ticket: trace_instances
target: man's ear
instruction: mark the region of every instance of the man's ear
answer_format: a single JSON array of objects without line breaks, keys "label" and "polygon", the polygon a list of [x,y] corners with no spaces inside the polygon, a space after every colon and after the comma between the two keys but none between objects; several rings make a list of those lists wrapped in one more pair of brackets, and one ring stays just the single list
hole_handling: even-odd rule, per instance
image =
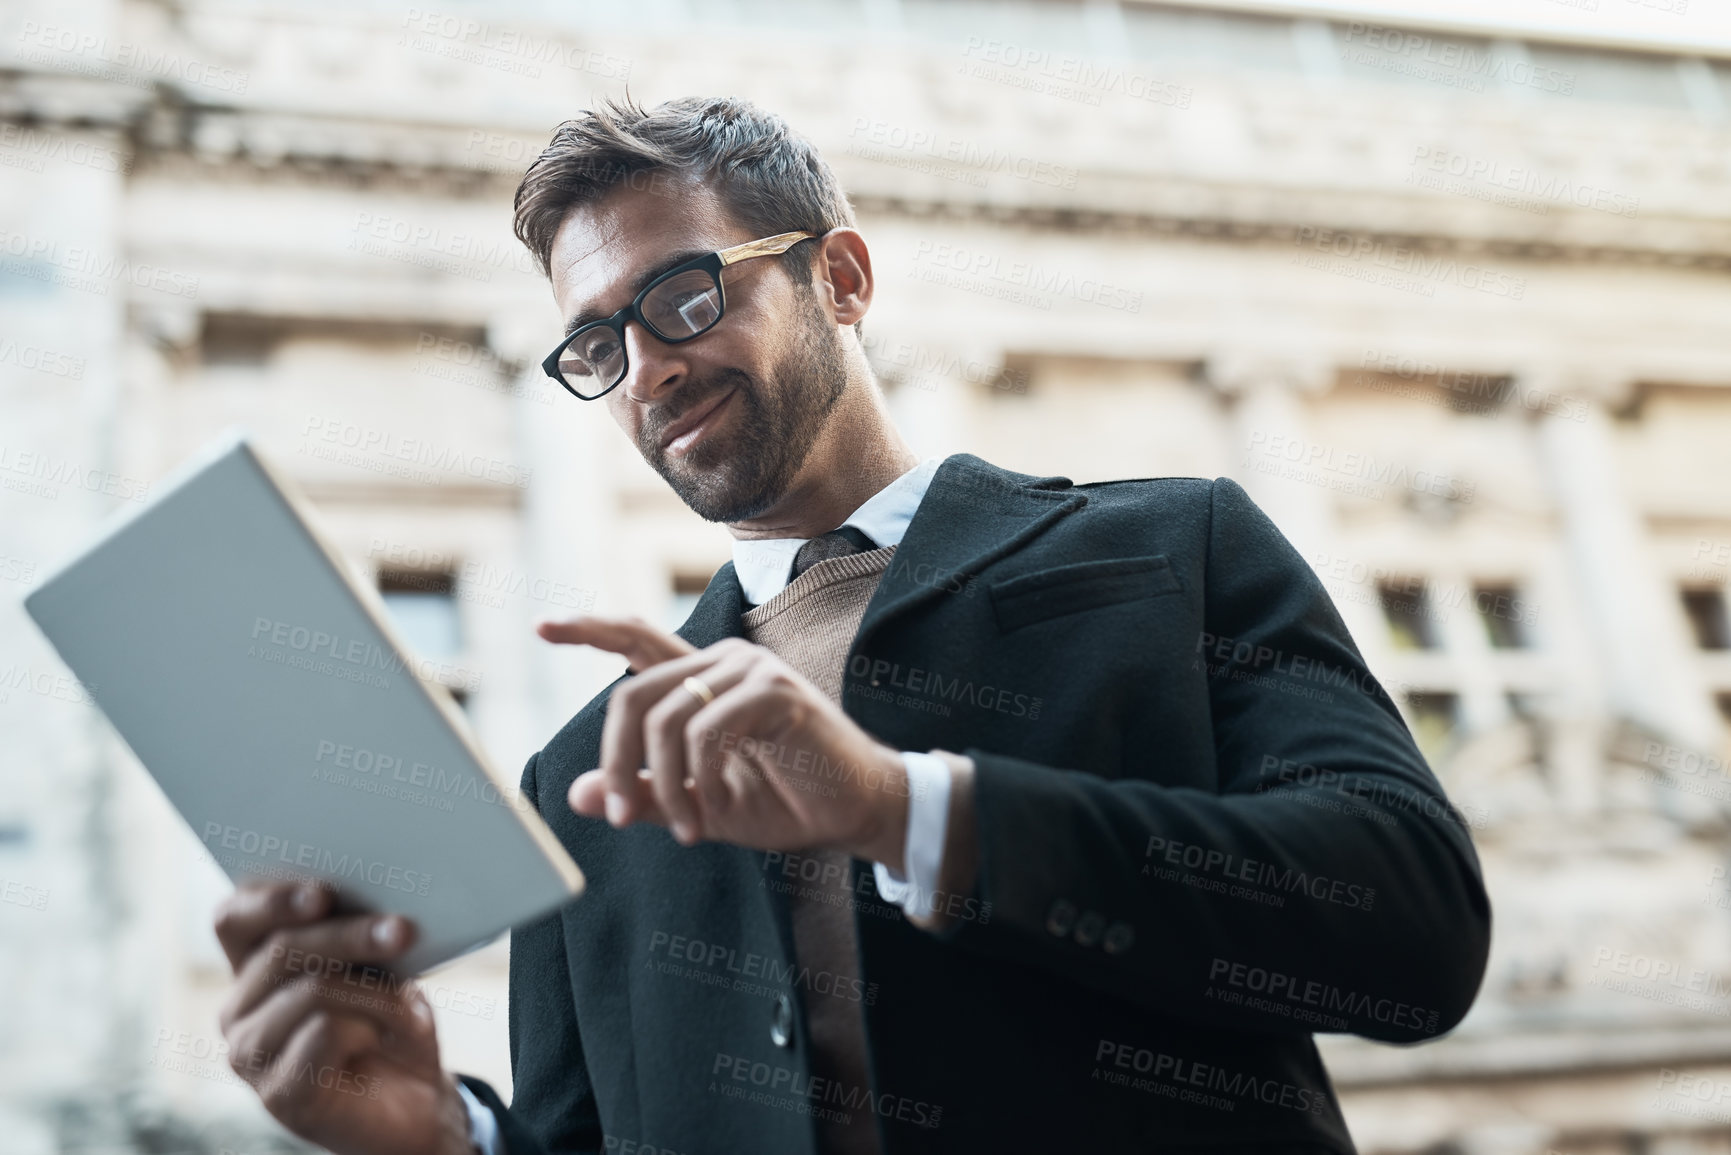
[{"label": "man's ear", "polygon": [[860,322],[869,310],[875,286],[869,251],[863,237],[856,229],[843,227],[830,230],[819,239],[819,254],[816,266],[816,289],[833,305],[837,325],[852,325]]}]

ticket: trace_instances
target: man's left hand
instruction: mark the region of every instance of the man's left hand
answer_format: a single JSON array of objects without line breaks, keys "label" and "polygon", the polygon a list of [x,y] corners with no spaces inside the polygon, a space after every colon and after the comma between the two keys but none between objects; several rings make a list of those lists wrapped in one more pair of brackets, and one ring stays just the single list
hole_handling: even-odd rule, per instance
[{"label": "man's left hand", "polygon": [[[601,745],[601,766],[577,776],[568,794],[571,807],[581,815],[607,818],[616,828],[645,820],[670,828],[681,845],[707,838],[770,851],[828,847],[902,870],[908,806],[908,781],[900,754],[869,736],[819,689],[769,650],[736,637],[699,649],[638,619],[585,616],[564,622],[541,622],[537,632],[547,641],[595,646],[627,657],[635,676],[615,688],[609,700]],[[685,684],[692,677],[714,696],[709,700]]]}]

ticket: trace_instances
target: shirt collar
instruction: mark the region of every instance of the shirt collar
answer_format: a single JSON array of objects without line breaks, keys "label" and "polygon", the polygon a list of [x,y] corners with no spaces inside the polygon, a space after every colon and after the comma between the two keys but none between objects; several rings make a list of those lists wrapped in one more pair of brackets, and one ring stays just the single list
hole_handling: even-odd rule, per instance
[{"label": "shirt collar", "polygon": [[[864,502],[843,524],[854,526],[866,534],[880,548],[900,543],[942,459],[934,457],[925,460]],[[734,567],[748,605],[760,605],[780,593],[789,583],[793,559],[798,550],[809,538],[735,540],[733,547]]]}]

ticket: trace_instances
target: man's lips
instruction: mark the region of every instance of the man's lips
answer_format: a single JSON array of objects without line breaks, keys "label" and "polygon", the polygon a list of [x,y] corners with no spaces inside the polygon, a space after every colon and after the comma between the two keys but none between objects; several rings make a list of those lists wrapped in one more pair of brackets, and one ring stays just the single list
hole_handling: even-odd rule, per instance
[{"label": "man's lips", "polygon": [[719,417],[722,409],[738,390],[730,389],[711,404],[705,405],[683,416],[671,424],[661,435],[660,446],[663,451],[673,456],[681,456],[690,449],[703,434],[715,423],[714,418]]}]

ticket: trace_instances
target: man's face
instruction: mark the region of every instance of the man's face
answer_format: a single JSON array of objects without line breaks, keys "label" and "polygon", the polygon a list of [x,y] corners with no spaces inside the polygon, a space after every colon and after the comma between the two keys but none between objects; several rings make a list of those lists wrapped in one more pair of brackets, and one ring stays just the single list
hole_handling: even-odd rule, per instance
[{"label": "man's face", "polygon": [[[667,345],[634,321],[626,323],[627,376],[604,398],[615,421],[684,502],[707,521],[738,522],[762,514],[787,492],[847,384],[835,320],[818,291],[792,282],[777,257],[762,257],[723,270],[724,315],[712,329],[689,341]],[[608,316],[630,303],[651,277],[694,256],[758,238],[734,224],[713,192],[694,181],[677,181],[650,192],[623,186],[599,202],[574,208],[560,227],[550,254],[550,278],[558,305],[567,322],[581,313]]]}]

